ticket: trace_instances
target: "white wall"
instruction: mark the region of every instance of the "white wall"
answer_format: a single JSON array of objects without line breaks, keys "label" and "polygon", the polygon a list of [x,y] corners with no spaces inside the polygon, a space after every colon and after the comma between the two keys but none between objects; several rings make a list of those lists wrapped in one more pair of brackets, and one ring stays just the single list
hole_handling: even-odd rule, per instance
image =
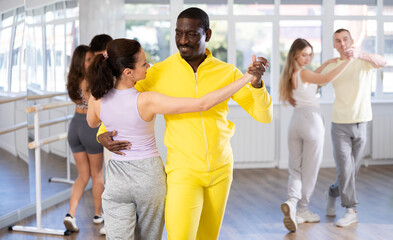
[{"label": "white wall", "polygon": [[[269,167],[288,168],[288,154],[287,137],[288,127],[293,108],[289,106],[284,106],[280,104],[274,104],[274,118],[271,123],[267,124],[260,123],[254,120],[238,105],[230,105],[228,119],[236,124],[236,130],[235,134],[231,140],[234,156],[234,168],[258,168]],[[331,113],[332,103],[321,103],[321,110],[325,126],[325,137],[323,159],[321,167],[335,167],[331,138]],[[393,157],[384,159],[373,159],[372,146],[372,135],[383,138],[393,136],[393,128],[383,128],[382,132],[372,134],[372,123],[369,124],[368,141],[363,155],[365,165],[384,164],[393,164]],[[156,120],[155,130],[156,132],[156,139],[159,150],[164,162],[166,161],[166,149],[164,145],[164,134],[165,122],[163,117],[159,115]],[[379,117],[389,115],[393,120],[393,103],[382,103],[373,103],[373,111],[374,119]],[[385,142],[387,147],[393,147],[392,142]]]}]

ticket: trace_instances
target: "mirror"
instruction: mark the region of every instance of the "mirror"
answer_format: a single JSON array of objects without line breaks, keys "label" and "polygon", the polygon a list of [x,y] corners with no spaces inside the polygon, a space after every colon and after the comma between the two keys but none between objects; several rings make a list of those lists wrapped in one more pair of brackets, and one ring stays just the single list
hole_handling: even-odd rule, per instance
[{"label": "mirror", "polygon": [[[26,28],[25,32],[26,38],[27,66],[27,96],[29,106],[39,105],[44,107],[48,104],[58,103],[69,100],[65,91],[65,81],[69,63],[70,55],[74,43],[73,38],[68,38],[70,44],[66,44],[67,32],[67,23],[58,20],[64,19],[66,15],[66,2],[59,2],[38,7],[30,7],[28,0],[26,3]],[[41,186],[42,190],[41,197],[43,204],[45,199],[49,199],[60,192],[68,189],[72,186],[71,184],[57,181],[49,181],[49,179],[56,178],[71,180],[74,172],[74,178],[76,171],[72,171],[68,175],[67,168],[68,147],[66,138],[61,138],[63,139],[47,144],[40,146]],[[73,104],[69,107],[60,107],[38,112],[39,132],[39,140],[46,142],[44,139],[58,136],[67,132],[70,117],[68,116],[73,114]],[[36,164],[38,156],[34,148],[29,151],[29,169],[30,182],[34,182]],[[28,131],[29,142],[36,140],[35,127]],[[28,124],[31,126],[35,124],[35,113],[28,113]],[[35,185],[30,184],[31,189],[35,189]],[[35,191],[30,190],[31,194],[35,196]],[[71,27],[68,32],[76,30]],[[72,164],[70,164],[70,168],[74,169]],[[65,54],[67,49],[69,54]]]},{"label": "mirror", "polygon": [[26,56],[22,54],[24,47],[25,12],[23,6],[1,13],[0,30],[0,107],[1,115],[0,122],[1,126],[0,131],[0,163],[1,161],[0,176],[1,188],[0,192],[2,199],[0,206],[0,218],[23,207],[31,203],[30,192],[29,165],[27,145],[27,117],[25,110],[27,104],[26,95],[26,82],[24,77],[26,64]]},{"label": "mirror", "polygon": [[[15,0],[13,4],[8,1],[0,1],[0,9],[9,9],[4,12],[0,11],[1,20],[0,25],[0,96],[1,125],[0,133],[4,130],[10,131],[0,134],[0,182],[2,186],[0,193],[2,197],[0,207],[0,228],[10,225],[15,220],[30,215],[36,201],[36,168],[37,156],[35,149],[28,149],[28,144],[36,140],[34,125],[35,113],[26,113],[25,108],[37,105],[44,105],[68,101],[68,96],[65,92],[66,75],[73,50],[78,44],[79,21],[78,16],[78,1],[37,1],[29,0],[25,1]],[[76,178],[77,172],[72,156],[69,152],[67,141],[65,134],[68,129],[69,122],[74,113],[74,104],[40,111],[38,117],[40,125],[39,130],[39,139],[45,139],[49,137],[58,136],[63,139],[40,146],[41,192],[42,210],[51,204],[63,201],[69,198],[72,185],[72,180]]]}]

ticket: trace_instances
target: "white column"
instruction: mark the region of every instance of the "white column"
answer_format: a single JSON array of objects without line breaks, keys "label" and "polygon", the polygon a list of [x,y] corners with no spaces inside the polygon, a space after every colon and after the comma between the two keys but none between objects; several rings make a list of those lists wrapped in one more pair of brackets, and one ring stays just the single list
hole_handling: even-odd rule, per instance
[{"label": "white column", "polygon": [[125,29],[124,6],[124,0],[79,0],[80,32],[80,44],[84,44],[88,45],[90,41],[95,35],[104,33],[109,35],[114,38],[120,38],[125,37]]}]

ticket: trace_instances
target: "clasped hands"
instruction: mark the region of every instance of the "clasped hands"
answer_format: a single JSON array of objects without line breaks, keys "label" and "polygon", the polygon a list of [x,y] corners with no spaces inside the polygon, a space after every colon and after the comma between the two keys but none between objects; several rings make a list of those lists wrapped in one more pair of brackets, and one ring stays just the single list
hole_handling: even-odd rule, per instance
[{"label": "clasped hands", "polygon": [[261,88],[263,85],[262,80],[262,76],[269,66],[269,63],[267,59],[263,57],[257,57],[254,55],[252,55],[252,62],[249,66],[246,72],[254,76],[251,82],[251,83],[254,88]]}]

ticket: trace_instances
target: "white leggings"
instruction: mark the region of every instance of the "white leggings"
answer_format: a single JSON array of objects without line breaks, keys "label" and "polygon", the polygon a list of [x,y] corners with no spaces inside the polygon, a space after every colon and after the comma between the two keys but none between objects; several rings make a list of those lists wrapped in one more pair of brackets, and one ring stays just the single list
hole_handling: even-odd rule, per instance
[{"label": "white leggings", "polygon": [[320,166],[322,160],[325,129],[319,107],[306,107],[304,108],[295,108],[291,118],[288,134],[289,162],[288,198],[294,201],[298,201],[298,208],[303,209],[307,208],[311,196],[314,190]]}]

